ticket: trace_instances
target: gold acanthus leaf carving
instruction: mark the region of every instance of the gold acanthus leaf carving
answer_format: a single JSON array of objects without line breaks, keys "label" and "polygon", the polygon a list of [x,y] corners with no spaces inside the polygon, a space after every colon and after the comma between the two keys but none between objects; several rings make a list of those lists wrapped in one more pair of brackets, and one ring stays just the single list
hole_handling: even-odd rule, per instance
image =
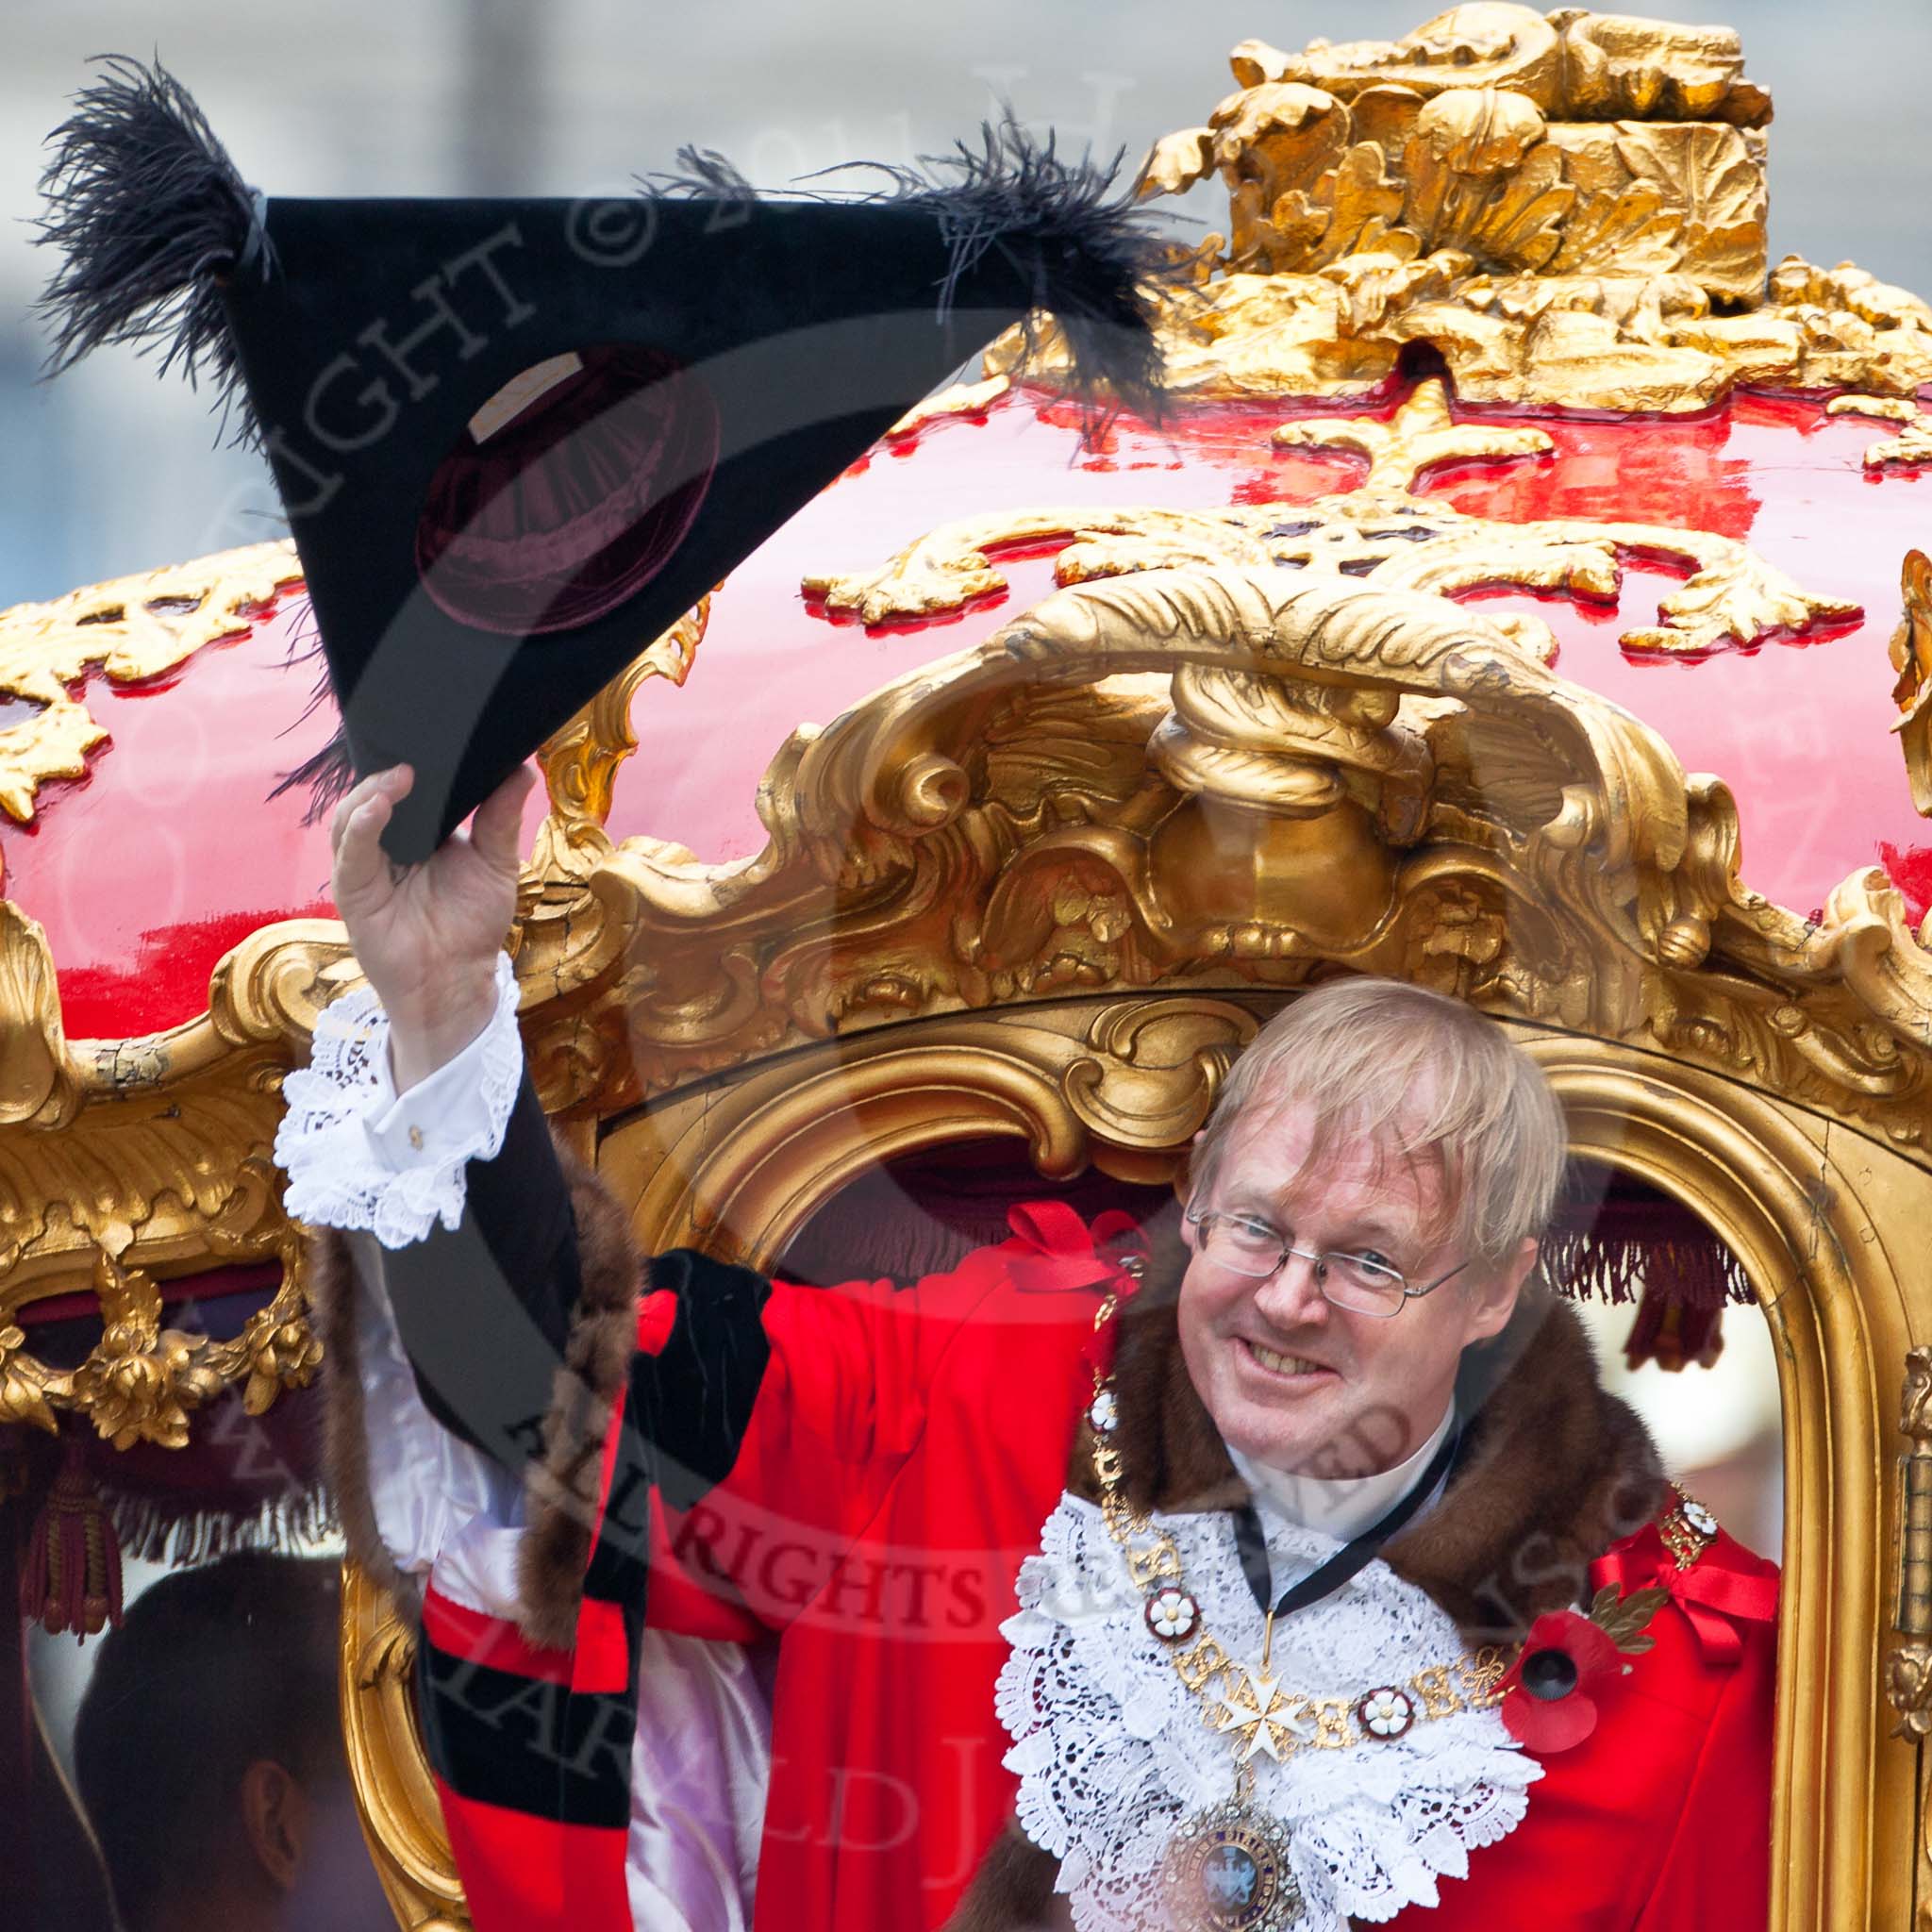
[{"label": "gold acanthus leaf carving", "polygon": [[1727,291],[1761,289],[1765,271],[1766,177],[1761,152],[1755,155],[1748,138],[1735,127],[1713,124],[1665,126],[1633,122],[1621,126],[1615,146],[1634,183],[1652,185],[1663,205],[1684,209],[1683,243],[1686,254],[1699,262],[1704,274]]},{"label": "gold acanthus leaf carving", "polygon": [[[311,1034],[316,1014],[354,971],[340,924],[304,920],[261,929],[225,957],[212,976],[208,1009],[200,1019],[154,1036],[117,1041],[64,1041],[45,941],[38,926],[0,900],[0,1027],[10,1103],[0,1122],[0,1420],[51,1427],[61,1410],[82,1416],[113,1442],[184,1443],[198,1407],[231,1385],[250,1415],[313,1377],[321,1348],[308,1328],[298,1235],[281,1213],[272,1153],[281,1075]],[[158,1283],[164,1274],[271,1258],[282,1264],[280,1289],[225,1341],[161,1326]],[[32,1356],[21,1312],[33,1300],[76,1291],[92,1293],[101,1310],[102,1339],[77,1369],[57,1369]]]},{"label": "gold acanthus leaf carving", "polygon": [[1326,419],[1291,423],[1277,427],[1272,436],[1276,446],[1351,450],[1369,458],[1370,468],[1361,489],[1409,494],[1428,469],[1450,462],[1507,459],[1550,454],[1556,446],[1548,433],[1533,427],[1457,423],[1453,416],[1443,383],[1433,378],[1418,385],[1388,425],[1368,417],[1353,421]]},{"label": "gold acanthus leaf carving", "polygon": [[51,1433],[58,1432],[58,1423],[47,1400],[47,1385],[56,1372],[25,1353],[25,1333],[16,1323],[0,1325],[0,1424],[29,1424]]},{"label": "gold acanthus leaf carving", "polygon": [[1890,728],[1900,737],[1916,809],[1922,814],[1932,818],[1932,561],[1922,550],[1908,551],[1902,569],[1903,616],[1890,644],[1890,661],[1898,674],[1892,695],[1901,714]]},{"label": "gold acanthus leaf carving", "polygon": [[1457,249],[1484,267],[1502,273],[1541,270],[1564,242],[1563,225],[1576,192],[1563,178],[1563,153],[1545,141],[1546,124],[1535,106],[1519,94],[1497,89],[1458,89],[1435,96],[1419,113],[1404,158],[1410,186],[1402,219],[1424,250]]},{"label": "gold acanthus leaf carving", "polygon": [[542,878],[582,878],[608,846],[601,829],[610,810],[616,772],[638,743],[630,723],[631,705],[641,685],[655,675],[681,688],[694,660],[709,621],[711,597],[706,595],[545,741],[537,754],[544,777],[550,806],[528,871],[527,886]]},{"label": "gold acanthus leaf carving", "polygon": [[[1472,402],[1648,414],[1693,413],[1720,403],[1740,385],[1800,391],[1848,387],[1903,396],[1932,381],[1932,312],[1902,291],[1878,321],[1862,312],[1863,294],[1887,286],[1850,267],[1825,273],[1793,256],[1778,265],[1761,305],[1719,312],[1697,284],[1678,272],[1587,272],[1574,255],[1558,254],[1560,273],[1521,276],[1477,272],[1466,253],[1444,249],[1418,261],[1386,247],[1329,263],[1316,273],[1228,273],[1167,296],[1158,329],[1170,390],[1205,400],[1360,394],[1391,379],[1406,344],[1425,344],[1443,358],[1459,396]],[[988,368],[1052,386],[1069,370],[1064,341],[1048,327],[1030,343],[1012,331],[986,352]],[[1660,217],[1621,192],[1585,206],[1613,261],[1638,234],[1651,269]]]},{"label": "gold acanthus leaf carving", "polygon": [[1920,1743],[1932,1737],[1932,1647],[1924,1640],[1932,1636],[1932,1348],[1919,1346],[1907,1351],[1899,1428],[1911,1446],[1897,1467],[1902,1489],[1897,1596],[1893,1625],[1909,1641],[1895,1647],[1887,1659],[1886,1685],[1888,1697],[1900,1720],[1891,1734]]},{"label": "gold acanthus leaf carving", "polygon": [[[1352,253],[1464,251],[1475,272],[1682,273],[1706,293],[1752,304],[1764,299],[1764,141],[1752,125],[1769,117],[1760,93],[1730,95],[1742,72],[1735,35],[1695,35],[1724,72],[1663,103],[1671,78],[1667,29],[1641,52],[1623,22],[1578,14],[1558,30],[1525,8],[1457,8],[1404,42],[1312,47],[1299,58],[1244,43],[1230,59],[1241,90],[1216,108],[1206,129],[1188,129],[1156,145],[1141,174],[1144,194],[1182,191],[1216,171],[1230,193],[1230,232],[1223,265],[1230,274],[1315,271]],[[1594,75],[1573,100],[1563,83],[1572,58]],[[1618,91],[1639,94],[1621,114],[1603,111]]]},{"label": "gold acanthus leaf carving", "polygon": [[1320,86],[1345,97],[1374,86],[1401,85],[1425,95],[1472,84],[1511,88],[1546,108],[1556,104],[1561,83],[1561,53],[1556,27],[1531,8],[1482,0],[1448,9],[1395,42],[1315,42],[1292,55],[1253,39],[1236,46],[1229,59],[1237,80],[1245,87],[1287,79]]},{"label": "gold acanthus leaf carving", "polygon": [[78,1082],[66,1051],[56,974],[42,928],[11,901],[0,898],[0,1126],[37,1121],[49,1124],[71,1117],[78,1097]]},{"label": "gold acanthus leaf carving", "polygon": [[1918,1745],[1932,1738],[1932,1645],[1917,1642],[1896,1645],[1886,1661],[1886,1694],[1899,1719],[1890,1735]]},{"label": "gold acanthus leaf carving", "polygon": [[308,1387],[319,1368],[323,1349],[309,1328],[299,1237],[291,1225],[273,1242],[284,1271],[277,1292],[229,1341],[161,1326],[162,1299],[152,1274],[101,1247],[95,1250],[91,1285],[101,1312],[102,1336],[76,1369],[57,1371],[28,1353],[25,1327],[0,1309],[0,1423],[25,1423],[54,1432],[57,1409],[78,1414],[117,1449],[143,1441],[172,1449],[187,1446],[192,1415],[230,1386],[239,1386],[245,1414],[264,1414],[284,1390]]},{"label": "gold acanthus leaf carving", "polygon": [[[805,590],[872,623],[953,611],[1007,583],[989,553],[1008,544],[1066,539],[1054,568],[1061,586],[1136,571],[1198,564],[1274,565],[1373,578],[1378,585],[1444,593],[1493,584],[1566,591],[1602,599],[1618,594],[1624,556],[1664,557],[1689,567],[1690,575],[1660,601],[1657,624],[1625,632],[1621,642],[1632,652],[1697,653],[1857,618],[1859,606],[1808,592],[1743,542],[1695,529],[1558,519],[1507,523],[1465,515],[1439,500],[1415,496],[1412,486],[1428,468],[1444,462],[1531,458],[1552,448],[1550,437],[1534,427],[1455,423],[1440,379],[1419,384],[1388,425],[1369,419],[1300,419],[1274,432],[1281,445],[1351,450],[1371,458],[1369,478],[1354,491],[1316,499],[1203,509],[1030,510],[997,513],[941,525],[871,572],[813,574]],[[1554,649],[1541,620],[1524,617],[1524,631]]]},{"label": "gold acanthus leaf carving", "polygon": [[96,664],[111,682],[125,683],[149,678],[174,667],[205,645],[246,628],[282,588],[300,579],[293,543],[283,540],[241,548],[192,563],[97,584],[51,602],[23,604],[0,612],[0,695],[35,706],[32,715],[0,731],[0,808],[21,824],[32,820],[39,785],[51,778],[85,775],[88,754],[108,734],[67,688]]},{"label": "gold acanthus leaf carving", "polygon": [[1313,42],[1300,54],[1288,54],[1257,40],[1245,41],[1230,56],[1235,77],[1243,87],[1286,79],[1320,87],[1356,102],[1372,91],[1399,88],[1426,98],[1448,89],[1476,86],[1508,88],[1555,116],[1607,122],[1642,118],[1723,121],[1739,126],[1757,126],[1770,119],[1770,101],[1744,75],[1742,46],[1735,30],[1569,8],[1543,14],[1529,7],[1484,2],[1452,8],[1395,42]]}]

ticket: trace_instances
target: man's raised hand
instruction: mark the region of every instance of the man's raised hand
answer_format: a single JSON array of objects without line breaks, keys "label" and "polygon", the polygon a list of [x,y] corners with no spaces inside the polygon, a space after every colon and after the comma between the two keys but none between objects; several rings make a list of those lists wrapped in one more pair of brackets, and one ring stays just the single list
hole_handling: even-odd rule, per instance
[{"label": "man's raised hand", "polygon": [[424,863],[395,866],[381,847],[379,836],[414,780],[409,766],[400,765],[363,778],[339,804],[331,823],[333,898],[359,964],[391,1022],[391,1052],[397,1090],[405,1090],[446,1061],[482,1031],[493,1009],[495,958],[514,915],[522,808],[537,774],[525,764],[477,808],[467,831],[458,830]]}]

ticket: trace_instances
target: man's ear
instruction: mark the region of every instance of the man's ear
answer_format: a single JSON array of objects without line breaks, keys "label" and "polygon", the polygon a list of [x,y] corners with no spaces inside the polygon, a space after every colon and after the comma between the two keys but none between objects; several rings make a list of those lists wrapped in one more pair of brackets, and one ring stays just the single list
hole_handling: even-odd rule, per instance
[{"label": "man's ear", "polygon": [[1196,1131],[1190,1141],[1187,1156],[1177,1163],[1173,1179],[1173,1190],[1182,1212],[1181,1235],[1184,1241],[1191,1249],[1194,1246],[1194,1232],[1191,1224],[1185,1219],[1194,1193],[1193,1161],[1207,1134],[1204,1128]]},{"label": "man's ear", "polygon": [[309,1826],[309,1802],[300,1783],[287,1768],[272,1758],[252,1761],[242,1775],[240,1795],[242,1819],[251,1847],[265,1874],[279,1890],[291,1888],[302,1865]]},{"label": "man's ear", "polygon": [[1502,1332],[1513,1315],[1522,1289],[1536,1267],[1541,1246],[1535,1239],[1525,1238],[1508,1259],[1477,1278],[1468,1309],[1468,1325],[1464,1344],[1490,1339]]}]

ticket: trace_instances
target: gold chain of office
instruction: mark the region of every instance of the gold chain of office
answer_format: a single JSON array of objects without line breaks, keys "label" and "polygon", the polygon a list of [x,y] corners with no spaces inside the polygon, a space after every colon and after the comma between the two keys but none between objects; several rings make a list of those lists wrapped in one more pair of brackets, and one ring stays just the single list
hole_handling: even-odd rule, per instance
[{"label": "gold chain of office", "polygon": [[[1273,1614],[1258,1672],[1243,1666],[1205,1628],[1198,1601],[1186,1587],[1180,1552],[1174,1539],[1128,1504],[1121,1489],[1122,1459],[1114,1440],[1119,1416],[1111,1376],[1096,1373],[1089,1420],[1092,1439],[1091,1464],[1100,1493],[1102,1517],[1142,1599],[1143,1620],[1190,1693],[1202,1701],[1205,1722],[1229,1737],[1238,1765],[1239,1795],[1244,1798],[1252,1787],[1252,1760],[1259,1752],[1283,1762],[1298,1749],[1339,1749],[1395,1740],[1421,1723],[1500,1704],[1498,1686],[1508,1669],[1508,1653],[1497,1645],[1467,1650],[1451,1662],[1428,1665],[1399,1683],[1381,1685],[1354,1699],[1284,1690],[1270,1671]],[[1096,1316],[1096,1329],[1111,1319],[1116,1304],[1109,1296]],[[1217,1676],[1223,1680],[1219,1697],[1208,1688]]]}]

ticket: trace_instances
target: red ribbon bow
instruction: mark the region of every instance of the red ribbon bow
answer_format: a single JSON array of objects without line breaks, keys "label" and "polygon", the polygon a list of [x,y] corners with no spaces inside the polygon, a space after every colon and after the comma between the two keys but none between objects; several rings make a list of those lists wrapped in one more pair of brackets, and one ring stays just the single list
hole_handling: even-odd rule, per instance
[{"label": "red ribbon bow", "polygon": [[1664,1588],[1690,1621],[1706,1662],[1734,1668],[1741,1659],[1743,1644],[1738,1623],[1775,1623],[1780,1581],[1774,1569],[1748,1574],[1719,1564],[1696,1563],[1686,1570],[1671,1560],[1654,1525],[1631,1543],[1609,1552],[1592,1568],[1599,1583],[1614,1583],[1626,1594],[1640,1588]]},{"label": "red ribbon bow", "polygon": [[[1096,1216],[1091,1226],[1066,1203],[1049,1200],[1015,1207],[1008,1217],[1013,1239],[1005,1244],[1013,1283],[1025,1293],[1093,1290],[1123,1303],[1140,1289],[1147,1257],[1146,1241],[1139,1224],[1127,1213],[1110,1208]],[[1105,1376],[1111,1367],[1117,1324],[1098,1321],[1081,1357],[1096,1375]]]},{"label": "red ribbon bow", "polygon": [[1118,1209],[1104,1210],[1090,1225],[1064,1202],[1048,1200],[1014,1207],[1008,1217],[1014,1240],[1008,1244],[1015,1285],[1025,1292],[1054,1292],[1097,1287],[1125,1300],[1139,1287],[1139,1273],[1127,1263],[1145,1260],[1145,1241],[1133,1217]]}]

